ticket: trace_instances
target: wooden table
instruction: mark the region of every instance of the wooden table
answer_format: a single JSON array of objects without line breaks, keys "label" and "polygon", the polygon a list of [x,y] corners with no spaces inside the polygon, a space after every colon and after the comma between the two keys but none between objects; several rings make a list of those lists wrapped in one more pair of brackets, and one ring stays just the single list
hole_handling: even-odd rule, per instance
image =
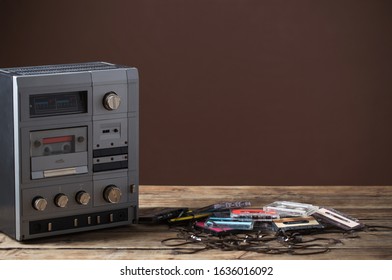
[{"label": "wooden table", "polygon": [[[139,224],[109,229],[54,237],[21,243],[13,240],[0,233],[0,259],[235,259],[239,258],[246,259],[357,259],[392,259],[392,231],[384,229],[359,233],[360,238],[352,239],[342,239],[344,244],[332,245],[330,251],[322,254],[306,256],[290,255],[286,254],[278,255],[267,255],[259,253],[247,253],[236,251],[209,250],[190,255],[174,254],[172,249],[161,244],[161,240],[176,236],[174,232],[169,231],[167,225],[143,225]],[[284,200],[301,202],[332,207],[359,219],[367,225],[382,225],[392,227],[392,186],[256,186],[140,186],[140,207],[185,207],[196,208],[222,201],[250,200],[254,207],[262,206],[277,200]],[[342,238],[341,234],[333,236]]]}]

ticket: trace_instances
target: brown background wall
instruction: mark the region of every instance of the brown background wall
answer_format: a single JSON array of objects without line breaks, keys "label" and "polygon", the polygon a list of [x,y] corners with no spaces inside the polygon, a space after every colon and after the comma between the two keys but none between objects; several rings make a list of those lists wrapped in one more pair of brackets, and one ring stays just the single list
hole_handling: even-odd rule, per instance
[{"label": "brown background wall", "polygon": [[140,123],[140,172],[142,184],[261,185],[392,185],[392,2],[376,0],[362,1],[326,1],[199,0],[94,1],[0,1],[0,67],[6,67],[93,61],[101,60],[138,67],[140,71],[141,118]]}]

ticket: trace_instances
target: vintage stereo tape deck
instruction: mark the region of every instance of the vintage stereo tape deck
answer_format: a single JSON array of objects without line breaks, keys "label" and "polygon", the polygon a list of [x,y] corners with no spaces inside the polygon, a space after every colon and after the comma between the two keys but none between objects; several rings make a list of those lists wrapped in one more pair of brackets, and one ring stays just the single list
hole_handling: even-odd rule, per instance
[{"label": "vintage stereo tape deck", "polygon": [[137,219],[138,201],[138,72],[136,68],[121,66],[103,62],[0,69],[0,95],[1,99],[0,122],[0,230],[18,240],[24,240],[61,234],[85,231],[135,223]]}]

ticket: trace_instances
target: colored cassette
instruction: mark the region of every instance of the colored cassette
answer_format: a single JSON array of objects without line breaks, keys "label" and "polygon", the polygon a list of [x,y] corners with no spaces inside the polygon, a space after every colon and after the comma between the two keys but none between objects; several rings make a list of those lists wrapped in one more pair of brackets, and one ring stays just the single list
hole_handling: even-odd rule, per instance
[{"label": "colored cassette", "polygon": [[312,215],[318,219],[322,222],[333,225],[339,228],[346,230],[360,229],[364,227],[364,224],[360,223],[358,219],[353,218],[338,211],[332,208],[321,207]]},{"label": "colored cassette", "polygon": [[262,209],[244,208],[242,209],[232,209],[230,214],[232,218],[234,218],[240,220],[248,220],[267,221],[271,221],[274,219],[278,219],[280,218],[279,214],[275,211],[272,210],[266,211]]},{"label": "colored cassette", "polygon": [[283,218],[276,220],[272,222],[276,230],[290,231],[291,230],[298,230],[319,229],[324,227],[320,224],[319,225],[318,221],[314,218],[310,216],[308,217],[297,217]]},{"label": "colored cassette", "polygon": [[295,202],[285,201],[276,201],[264,207],[264,210],[269,211],[275,211],[281,216],[279,217],[301,216],[309,216],[314,213],[316,212],[319,207],[309,204]]},{"label": "colored cassette", "polygon": [[230,228],[240,230],[252,230],[253,228],[254,222],[252,221],[243,221],[235,220],[231,218],[226,218],[210,217],[207,221],[206,219],[205,226],[212,228],[211,227],[217,228],[215,227],[226,228]]},{"label": "colored cassette", "polygon": [[217,236],[220,236],[229,234],[234,233],[239,231],[237,230],[232,228],[226,227],[212,227],[206,226],[204,221],[200,221],[195,223],[195,228],[203,231],[203,232]]},{"label": "colored cassette", "polygon": [[210,213],[195,213],[190,210],[183,213],[183,214],[175,218],[169,219],[169,222],[172,223],[184,223],[192,221],[199,220],[203,219],[211,215]]},{"label": "colored cassette", "polygon": [[215,204],[210,205],[194,210],[195,213],[202,213],[219,211],[229,209],[238,208],[242,208],[251,206],[251,202],[249,201],[236,201],[232,202],[222,202]]}]

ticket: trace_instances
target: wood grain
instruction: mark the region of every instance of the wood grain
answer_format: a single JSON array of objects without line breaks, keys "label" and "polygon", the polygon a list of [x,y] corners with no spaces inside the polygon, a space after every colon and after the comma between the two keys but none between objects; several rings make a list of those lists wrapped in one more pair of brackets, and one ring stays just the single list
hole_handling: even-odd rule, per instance
[{"label": "wood grain", "polygon": [[[168,225],[145,225],[140,224],[75,234],[65,235],[24,242],[18,242],[0,233],[0,259],[273,259],[371,259],[392,259],[392,231],[387,229],[378,229],[378,231],[366,231],[358,233],[358,238],[347,238],[339,233],[325,235],[326,237],[342,239],[343,244],[330,245],[330,251],[322,254],[306,256],[284,254],[276,255],[238,251],[226,251],[214,250],[202,251],[195,254],[177,254],[170,248],[161,243],[162,239],[175,237],[176,233],[169,229]],[[222,201],[251,200],[253,207],[260,207],[276,200],[288,200],[332,207],[358,218],[367,225],[382,225],[392,227],[392,187],[388,186],[351,187],[347,186],[282,186],[276,187],[266,186],[140,186],[140,207],[177,207],[181,206],[195,208]],[[189,248],[197,248],[196,245]]]}]

